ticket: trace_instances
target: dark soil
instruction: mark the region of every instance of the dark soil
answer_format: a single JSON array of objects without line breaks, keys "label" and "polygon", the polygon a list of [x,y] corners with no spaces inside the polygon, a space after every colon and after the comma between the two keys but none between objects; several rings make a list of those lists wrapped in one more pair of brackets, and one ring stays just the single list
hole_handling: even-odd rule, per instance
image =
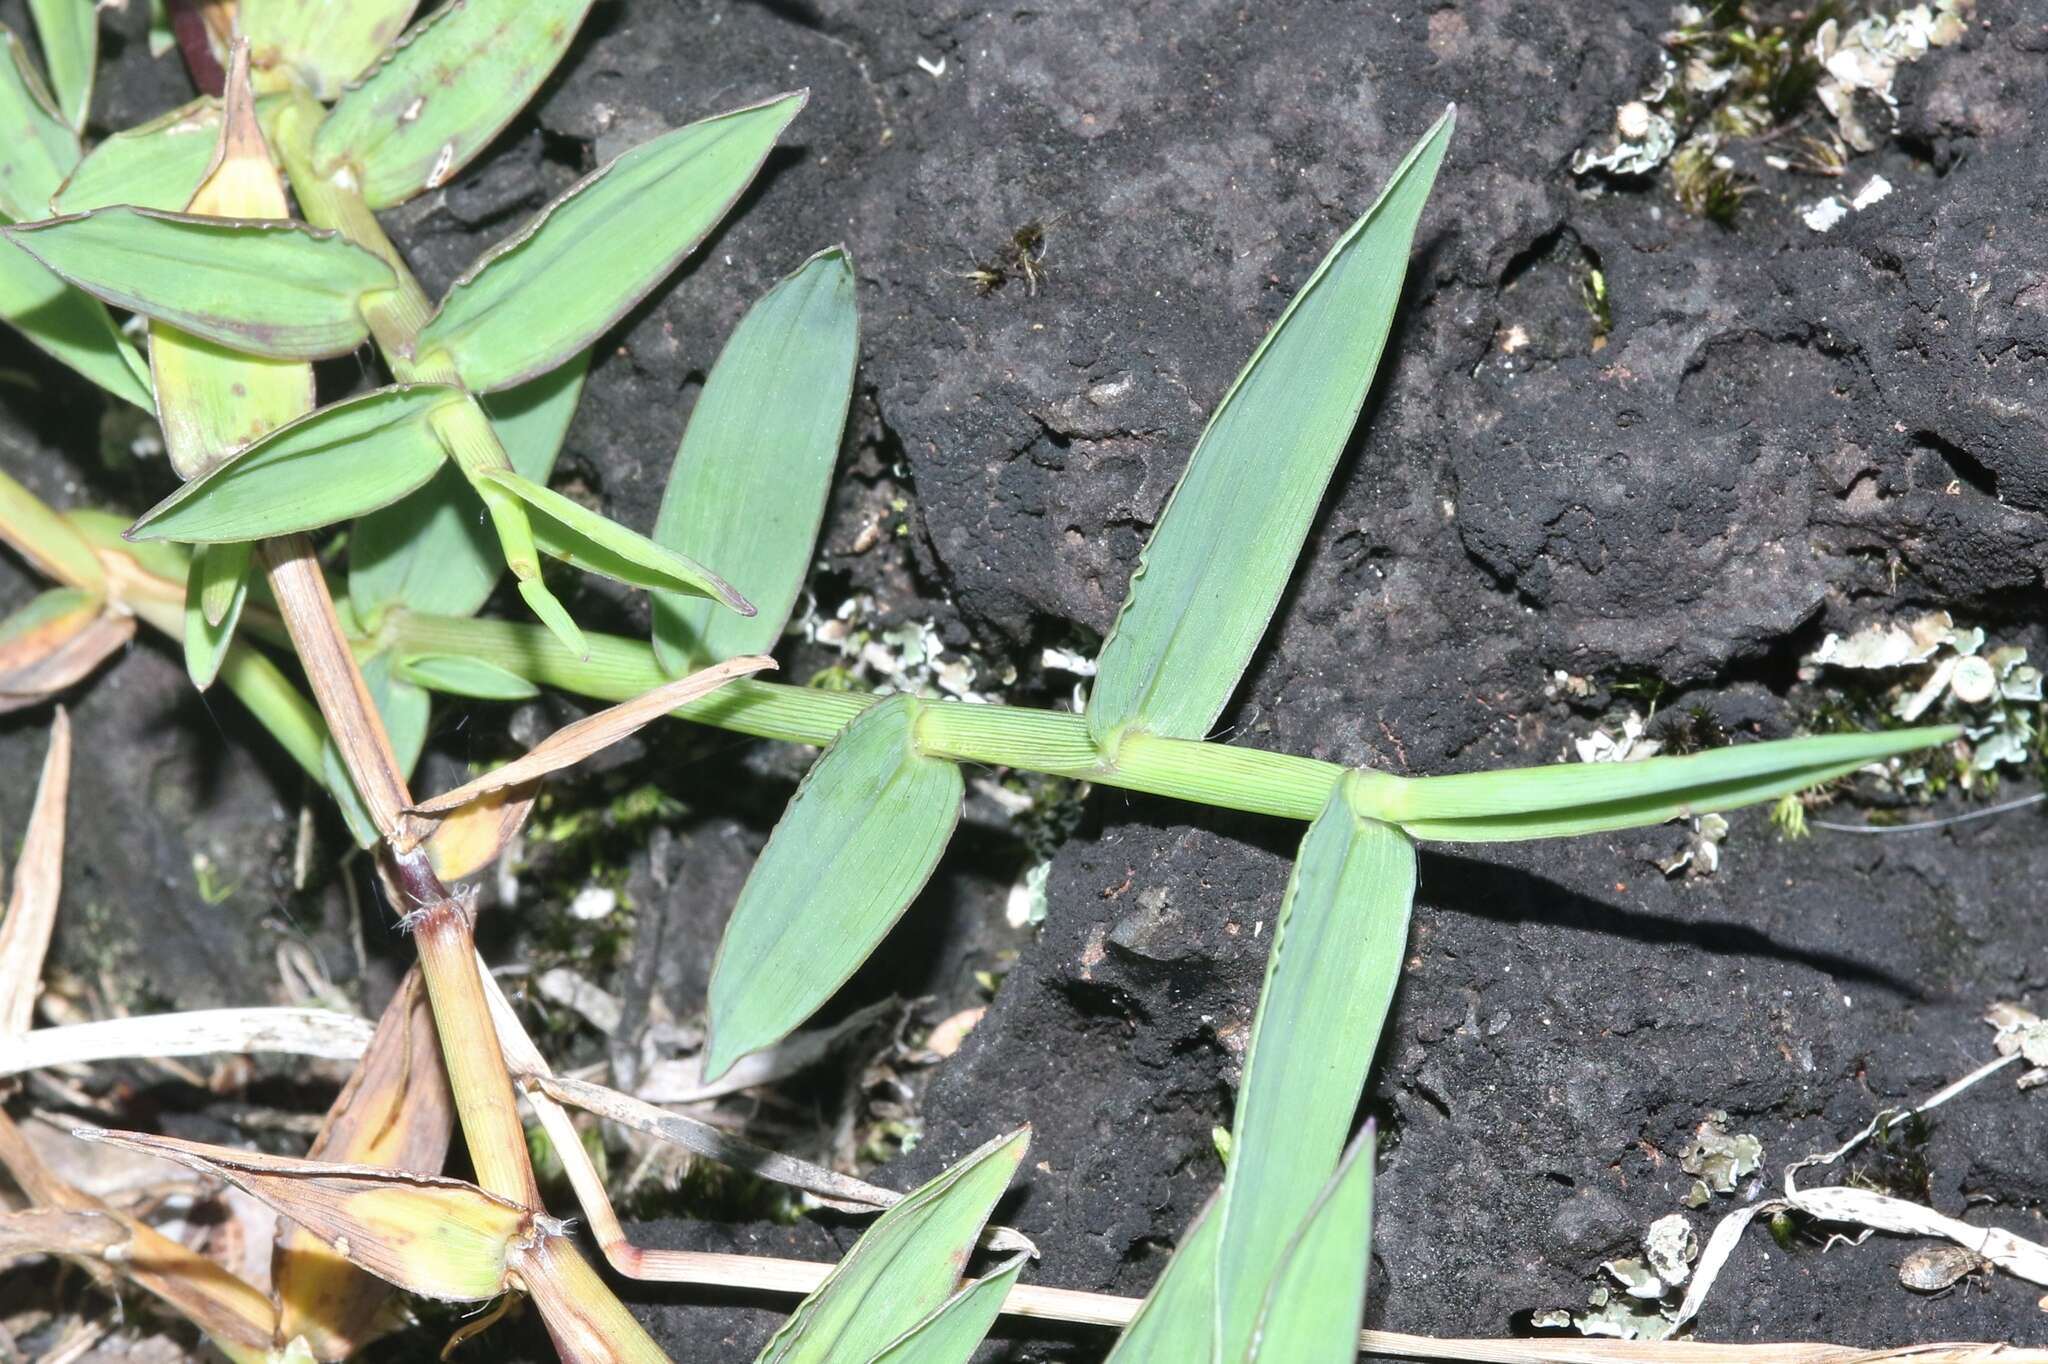
[{"label": "dark soil", "polygon": [[[993,10],[951,3],[606,3],[528,118],[454,185],[395,214],[393,228],[431,291],[587,166],[660,129],[798,84],[812,99],[740,214],[603,347],[557,477],[647,527],[696,388],[747,302],[821,246],[844,239],[859,269],[864,354],[847,454],[822,545],[821,600],[870,592],[889,621],[935,618],[948,643],[1017,669],[1012,701],[1059,703],[1073,679],[1040,667],[1041,646],[1096,641],[1208,411],[1322,252],[1446,101],[1460,113],[1382,375],[1289,598],[1223,729],[1234,741],[1416,774],[1555,760],[1626,681],[1717,711],[1742,735],[1781,736],[1800,722],[1795,662],[1828,631],[1936,607],[2048,654],[2048,235],[2048,21],[2021,0],[1979,0],[1968,38],[1902,74],[1897,135],[1851,164],[1843,188],[1882,172],[1895,193],[1821,235],[1796,210],[1836,185],[1769,175],[1727,228],[1685,214],[1662,181],[1588,186],[1566,166],[1654,76],[1666,3],[1152,4]],[[2038,810],[1933,834],[1780,842],[1759,811],[1737,815],[1717,875],[1667,880],[1671,829],[1523,846],[1427,849],[1409,965],[1366,1101],[1382,1128],[1371,1325],[1432,1334],[1502,1336],[1544,1308],[1583,1306],[1599,1270],[1686,1193],[1677,1157],[1710,1111],[1761,1137],[1770,1171],[1987,1058],[1986,1004],[2048,989],[2048,844]],[[1297,827],[1099,791],[1055,857],[1042,930],[1009,930],[1003,899],[1030,852],[983,797],[936,884],[838,1008],[894,991],[929,996],[927,1022],[983,1001],[989,1012],[953,1058],[912,1076],[924,1139],[878,1177],[906,1187],[1008,1125],[1036,1127],[1025,1178],[1002,1217],[1038,1240],[1037,1282],[1140,1295],[1221,1173],[1215,1153]],[[359,961],[331,823],[312,884],[294,892],[288,870],[303,786],[229,702],[192,699],[169,652],[140,646],[75,699],[81,751],[60,958],[133,1007],[251,1002],[274,991],[277,940],[304,941],[366,1006],[380,1002],[405,951],[371,907]],[[793,749],[661,730],[562,791],[564,808],[653,782],[687,810],[604,851],[637,912],[632,931],[597,945],[547,936],[548,854],[486,951],[574,955],[642,1017],[697,1013],[721,920],[807,756]],[[2048,1341],[2039,1288],[2011,1279],[1929,1300],[1897,1286],[1904,1241],[1784,1250],[1755,1228],[1699,1318],[1701,1340]],[[2041,1238],[2048,1183],[2044,1101],[1997,1077],[1938,1113],[1923,1151],[1935,1206]],[[168,473],[103,448],[81,385],[7,341],[0,460],[54,501],[153,502]],[[787,1305],[640,1286],[625,1290],[679,1362],[749,1358]],[[640,1226],[645,1242],[824,1256],[852,1230],[663,1220]],[[500,753],[574,712],[554,700],[519,714],[445,711],[434,762]],[[43,718],[0,727],[0,824],[20,829]],[[183,98],[132,46],[106,103],[123,123]],[[1102,1337],[1008,1327],[987,1359],[1096,1361]],[[1043,278],[976,284],[1029,224],[1043,227]],[[643,605],[586,585],[578,614],[639,632]],[[1544,691],[1557,669],[1599,684],[1576,711]],[[853,1076],[815,1079],[806,1102],[841,1113]],[[200,852],[232,893],[203,905],[190,866]],[[1603,338],[1583,294],[1597,267],[1612,315]],[[12,563],[0,568],[6,603],[31,590]],[[1007,972],[988,1001],[972,973]]]}]

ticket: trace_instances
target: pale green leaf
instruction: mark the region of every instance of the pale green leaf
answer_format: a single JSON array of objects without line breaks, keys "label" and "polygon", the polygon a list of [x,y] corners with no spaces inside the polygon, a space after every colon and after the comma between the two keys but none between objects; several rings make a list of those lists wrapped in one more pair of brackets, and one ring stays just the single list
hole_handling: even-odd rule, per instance
[{"label": "pale green leaf", "polygon": [[968,1283],[925,1319],[873,1357],[872,1364],[967,1364],[993,1325],[1029,1256],[1016,1254],[986,1276]]},{"label": "pale green leaf", "polygon": [[134,539],[170,539],[190,543],[253,540],[330,525],[384,506],[420,486],[443,465],[445,453],[429,422],[436,407],[466,400],[459,390],[439,385],[400,385],[330,405],[272,432],[215,470],[184,485],[137,521],[128,534]]},{"label": "pale green leaf", "polygon": [[1357,1357],[1370,1257],[1374,1136],[1370,1123],[1353,1142],[1291,1244],[1268,1292],[1247,1364],[1353,1364]]},{"label": "pale green leaf", "polygon": [[95,0],[29,0],[59,112],[72,129],[83,129],[90,104],[98,49],[98,26]]},{"label": "pale green leaf", "polygon": [[716,1079],[741,1056],[779,1040],[821,1006],[873,951],[928,880],[957,825],[964,791],[958,766],[923,754],[916,739],[921,702],[898,694],[867,709],[845,728],[806,775],[743,887],[715,957],[709,989],[704,1078]]},{"label": "pale green leaf", "polygon": [[1213,1356],[1216,1316],[1216,1252],[1220,1221],[1214,1201],[1203,1209],[1183,1235],[1165,1269],[1106,1359],[1104,1364],[1206,1364]]},{"label": "pale green leaf", "polygon": [[694,408],[666,488],[653,536],[657,542],[717,567],[758,609],[753,617],[738,616],[702,599],[659,593],[654,600],[654,644],[663,665],[677,675],[721,658],[773,649],[807,576],[840,445],[858,349],[858,323],[852,269],[841,247],[817,254],[753,305],[725,346]]},{"label": "pale green leaf", "polygon": [[474,392],[502,388],[547,371],[590,345],[676,268],[735,203],[807,96],[797,92],[677,128],[628,151],[557,198],[513,238],[491,249],[455,282],[415,343],[422,361],[444,357]]},{"label": "pale green leaf", "polygon": [[525,678],[480,658],[460,655],[422,654],[403,657],[398,675],[410,683],[437,691],[489,700],[524,700],[539,694],[539,687]]},{"label": "pale green leaf", "polygon": [[1265,982],[1248,1043],[1232,1132],[1232,1154],[1220,1200],[1216,1274],[1220,1359],[1242,1360],[1286,1247],[1339,1161],[1400,972],[1416,880],[1415,847],[1399,829],[1358,814],[1350,797],[1358,776],[1347,773],[1305,835],[1274,926]]},{"label": "pale green leaf", "polygon": [[1400,295],[1415,228],[1450,137],[1454,116],[1448,111],[1402,160],[1376,204],[1347,230],[1281,316],[1214,412],[1140,560],[1118,619],[1102,651],[1088,706],[1089,731],[1110,754],[1127,728],[1184,740],[1204,738],[1237,686],[1285,589],[1338,457],[1347,443],[1375,373]]},{"label": "pale green leaf", "polygon": [[390,56],[342,95],[315,135],[314,157],[323,172],[349,164],[371,209],[388,208],[449,181],[518,114],[560,60],[589,8],[592,0],[469,0],[445,5],[406,33]]},{"label": "pale green leaf", "polygon": [[201,545],[194,552],[187,578],[184,620],[184,656],[188,676],[195,688],[203,692],[213,684],[227,653],[248,594],[248,575],[251,546],[247,541],[227,544]]},{"label": "pale green leaf", "polygon": [[369,337],[358,303],[366,294],[395,286],[391,268],[374,254],[333,233],[282,220],[229,220],[118,206],[6,228],[7,235],[57,273],[109,304],[163,321],[229,348],[278,358],[313,359],[345,354]]},{"label": "pale green leaf", "polygon": [[1562,836],[1657,824],[1676,817],[1728,810],[1807,789],[1893,755],[1947,744],[1959,733],[1953,725],[1863,734],[1831,735],[1733,746],[1680,757],[1658,757],[1623,763],[1580,763],[1410,779],[1385,793],[1369,784],[1361,790],[1361,805],[1420,838],[1450,841],[1498,841]]},{"label": "pale green leaf", "polygon": [[38,348],[116,396],[146,411],[155,411],[147,365],[133,345],[123,338],[103,304],[67,283],[15,243],[0,238],[0,316]]},{"label": "pale green leaf", "polygon": [[40,219],[47,215],[49,200],[82,154],[77,132],[65,122],[23,45],[10,30],[0,26],[0,44],[6,51],[0,58],[0,149],[0,214],[17,221]]},{"label": "pale green leaf", "polygon": [[153,120],[112,134],[94,146],[68,175],[49,205],[58,214],[79,214],[120,204],[171,212],[183,211],[214,158],[221,119],[220,100],[204,96]]},{"label": "pale green leaf", "polygon": [[485,483],[515,495],[533,514],[533,539],[541,550],[576,567],[635,586],[688,592],[716,598],[725,608],[752,616],[752,605],[716,573],[512,470],[488,469],[481,472]]},{"label": "pale green leaf", "polygon": [[346,86],[361,76],[400,35],[417,5],[414,0],[238,0],[237,27],[251,45],[251,63],[261,89],[272,89],[294,79],[320,100],[331,102],[342,96]]},{"label": "pale green leaf", "polygon": [[756,1364],[865,1364],[952,1297],[984,1223],[1007,1188],[1028,1146],[1029,1128],[991,1140],[882,1214],[816,1291],[806,1298],[763,1350]]},{"label": "pale green leaf", "polygon": [[[391,605],[442,616],[469,616],[483,606],[506,567],[482,501],[458,468],[449,467],[408,498],[358,520],[349,539],[349,595],[360,618],[372,627]],[[541,378],[480,400],[514,470],[536,483],[545,485],[579,399],[589,359],[587,352]]]}]

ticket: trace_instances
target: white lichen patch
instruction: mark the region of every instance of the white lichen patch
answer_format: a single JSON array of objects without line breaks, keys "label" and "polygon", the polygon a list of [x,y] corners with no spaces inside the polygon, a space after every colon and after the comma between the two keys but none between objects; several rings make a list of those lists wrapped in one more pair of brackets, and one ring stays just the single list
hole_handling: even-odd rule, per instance
[{"label": "white lichen patch", "polygon": [[[1817,681],[1827,668],[1904,674],[1888,693],[1888,712],[1902,723],[1961,722],[1968,751],[1958,778],[1967,789],[1976,777],[2002,766],[2025,767],[2034,751],[2043,678],[2041,669],[2029,663],[2026,648],[2014,645],[1990,647],[1983,629],[1957,627],[1946,612],[1934,612],[1902,623],[1876,622],[1845,637],[1830,633],[1819,648],[1802,660],[1802,677]],[[1883,773],[1902,787],[1925,783],[1925,771],[1886,768]]]},{"label": "white lichen patch", "polygon": [[1922,59],[1931,49],[1953,44],[1962,38],[1975,0],[1939,0],[1934,4],[1916,4],[1889,16],[1871,15],[1846,26],[1830,17],[1817,28],[1809,48],[1823,70],[1815,92],[1848,145],[1860,151],[1873,151],[1889,128],[1872,128],[1873,107],[1883,110],[1888,123],[1896,118],[1897,104],[1893,89],[1899,68]]},{"label": "white lichen patch", "polygon": [[1015,682],[1014,671],[999,673],[971,651],[948,650],[932,620],[912,621],[886,628],[877,625],[878,606],[872,596],[859,592],[841,602],[831,617],[822,617],[812,603],[788,626],[788,632],[835,649],[844,661],[832,676],[813,680],[818,685],[984,703],[1001,701],[1002,689]]},{"label": "white lichen patch", "polygon": [[1662,750],[1662,741],[1646,737],[1646,720],[1631,710],[1617,721],[1605,722],[1586,737],[1573,740],[1573,747],[1579,761],[1588,763],[1633,761],[1654,756]]}]

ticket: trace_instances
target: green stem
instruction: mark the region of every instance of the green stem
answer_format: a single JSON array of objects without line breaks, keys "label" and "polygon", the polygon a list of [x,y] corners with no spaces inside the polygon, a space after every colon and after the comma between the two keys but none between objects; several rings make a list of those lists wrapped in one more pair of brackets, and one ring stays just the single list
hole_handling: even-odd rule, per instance
[{"label": "green stem", "polygon": [[[1080,714],[941,700],[924,705],[917,736],[927,753],[950,760],[1041,772],[1237,810],[1303,820],[1313,819],[1346,769],[1333,763],[1255,749],[1132,733],[1111,761],[1096,749]],[[602,700],[623,701],[669,681],[647,644],[610,635],[588,634],[589,656],[580,660],[539,627],[497,620],[443,617],[393,611],[381,635],[404,654],[452,654],[480,659],[538,683]],[[822,747],[878,697],[743,679],[674,712],[677,716],[740,733]],[[1403,778],[1374,773],[1374,782],[1399,783]]]}]

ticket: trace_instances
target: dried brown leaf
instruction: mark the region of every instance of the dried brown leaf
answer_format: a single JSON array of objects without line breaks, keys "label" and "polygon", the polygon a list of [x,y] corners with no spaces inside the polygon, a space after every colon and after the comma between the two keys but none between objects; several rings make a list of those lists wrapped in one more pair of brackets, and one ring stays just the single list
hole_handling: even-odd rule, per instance
[{"label": "dried brown leaf", "polygon": [[505,1290],[507,1254],[537,1231],[533,1213],[463,1181],[384,1168],[288,1158],[153,1135],[86,1128],[76,1132],[83,1139],[152,1152],[223,1179],[254,1196],[323,1239],[354,1264],[413,1293],[455,1301],[481,1301]]},{"label": "dried brown leaf", "polygon": [[125,1241],[105,1258],[90,1255],[74,1257],[96,1278],[107,1283],[115,1270],[195,1324],[239,1364],[266,1362],[274,1330],[274,1312],[267,1297],[211,1260],[167,1238],[135,1218],[116,1211],[55,1175],[40,1159],[13,1122],[0,1113],[0,1163],[38,1206],[65,1212],[103,1215],[116,1219],[125,1230]]},{"label": "dried brown leaf", "polygon": [[492,864],[519,833],[530,815],[541,784],[537,781],[489,792],[440,819],[422,845],[436,874],[447,884],[465,880]]},{"label": "dried brown leaf", "polygon": [[61,888],[66,812],[71,762],[71,731],[67,714],[61,706],[57,710],[4,921],[0,921],[0,1038],[26,1034],[32,1023],[36,996],[55,920]]},{"label": "dried brown leaf", "polygon": [[34,705],[82,680],[131,641],[136,628],[133,616],[106,611],[101,605],[89,605],[47,621],[10,639],[0,653],[0,715]]},{"label": "dried brown leaf", "polygon": [[[307,1155],[311,1159],[429,1173],[441,1171],[452,1135],[453,1107],[432,1013],[416,966],[386,1007],[367,1051],[331,1108]],[[387,1283],[360,1270],[313,1233],[294,1225],[281,1237],[271,1266],[279,1300],[281,1337],[303,1337],[317,1359],[346,1359],[374,1337],[379,1316],[391,1293]]]},{"label": "dried brown leaf", "polygon": [[627,737],[662,715],[711,693],[735,678],[778,666],[772,659],[756,654],[727,660],[570,724],[540,742],[525,755],[454,790],[412,806],[412,814],[437,815],[452,811],[485,794],[530,782],[582,760]]}]

